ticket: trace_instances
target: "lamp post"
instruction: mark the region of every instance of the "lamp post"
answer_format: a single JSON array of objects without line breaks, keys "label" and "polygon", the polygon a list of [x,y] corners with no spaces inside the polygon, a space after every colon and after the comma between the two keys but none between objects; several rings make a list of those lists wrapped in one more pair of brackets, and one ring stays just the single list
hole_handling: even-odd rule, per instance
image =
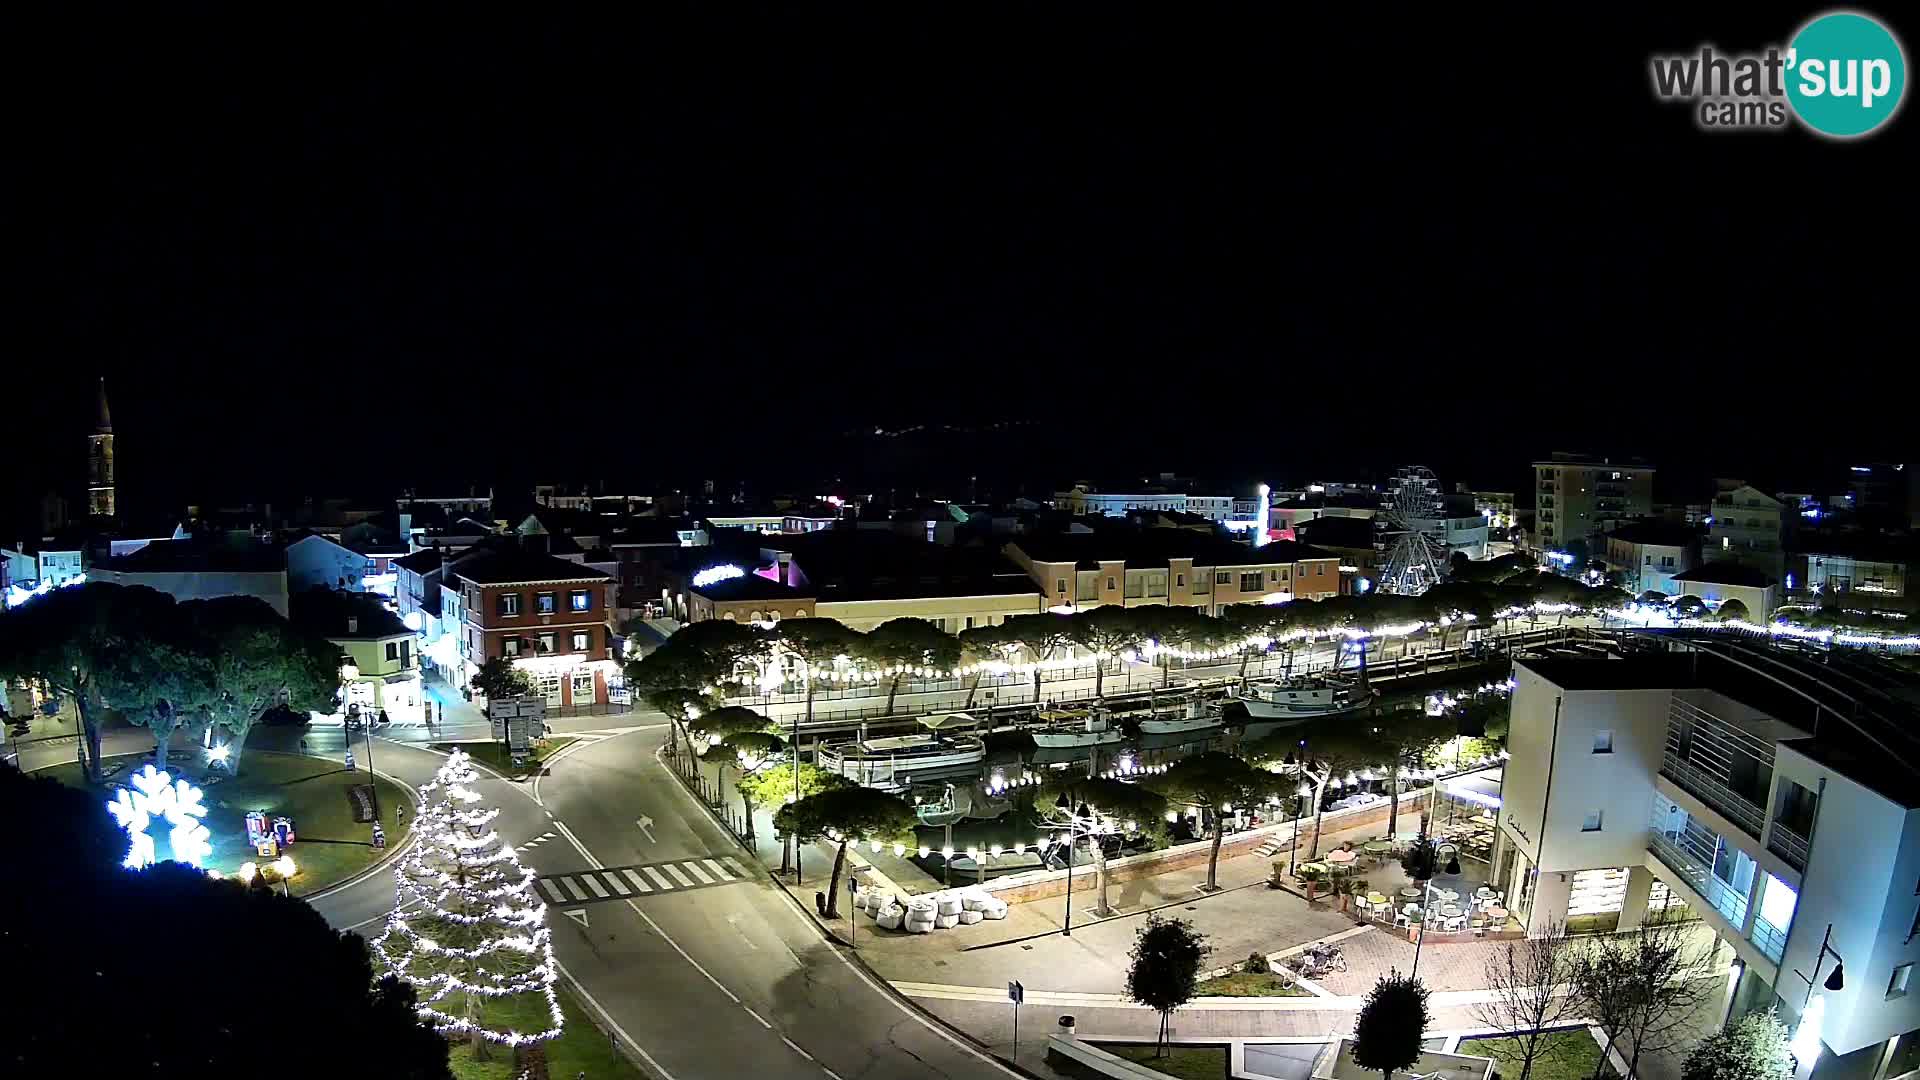
[{"label": "lamp post", "polygon": [[1837,992],[1844,988],[1844,963],[1839,953],[1830,946],[1832,923],[1828,923],[1811,977],[1795,969],[1794,974],[1807,983],[1800,1019],[1788,1047],[1796,1060],[1795,1077],[1808,1076],[1817,1062],[1821,1051],[1826,998],[1812,999],[1812,993],[1825,959],[1829,954],[1836,960],[1835,967],[1823,984],[1826,990]]},{"label": "lamp post", "polygon": [[297,866],[291,857],[283,854],[271,865],[281,879],[283,890],[283,896],[290,896],[290,879],[297,871]]},{"label": "lamp post", "polygon": [[[358,679],[360,673],[356,663],[350,658],[343,663],[340,672],[343,682],[343,694],[350,696],[350,685]],[[368,716],[365,722],[366,729],[367,765],[370,781],[373,775],[372,758],[372,717]],[[348,716],[359,714],[358,704],[348,702]],[[347,729],[346,734],[347,742],[351,742],[351,730]]]}]

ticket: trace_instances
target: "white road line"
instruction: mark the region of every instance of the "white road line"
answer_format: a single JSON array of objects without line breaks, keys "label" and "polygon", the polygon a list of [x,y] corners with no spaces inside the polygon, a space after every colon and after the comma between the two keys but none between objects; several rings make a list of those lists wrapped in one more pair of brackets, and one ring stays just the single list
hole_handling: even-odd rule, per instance
[{"label": "white road line", "polygon": [[575,900],[584,901],[588,899],[587,895],[571,877],[564,877],[559,879],[567,891]]},{"label": "white road line", "polygon": [[[689,878],[674,864],[669,863],[665,865],[664,869],[683,886],[692,887],[695,883]],[[652,873],[650,867],[648,872]]]},{"label": "white road line", "polygon": [[630,896],[632,892],[615,872],[608,871],[602,875],[607,883],[622,897]]},{"label": "white road line", "polygon": [[730,874],[718,863],[712,859],[703,859],[702,864],[708,868],[721,880],[734,880],[734,875]]},{"label": "white road line", "polygon": [[753,876],[731,857],[723,857],[722,861],[740,877],[745,878],[749,878]]},{"label": "white road line", "polygon": [[[625,902],[660,938],[735,1004],[742,1004],[741,1000],[669,936],[664,931],[633,899],[629,898]],[[587,862],[597,869],[603,869],[604,865],[563,824],[557,823],[565,836]]]},{"label": "white road line", "polygon": [[633,869],[627,869],[622,871],[623,875],[643,894],[650,893],[652,889]]},{"label": "white road line", "polygon": [[842,1077],[833,1070],[824,1066],[821,1066],[823,1072],[834,1080],[842,1080]]},{"label": "white road line", "polygon": [[583,873],[580,877],[596,896],[604,899],[610,895],[605,887],[601,884],[596,875]]},{"label": "white road line", "polygon": [[771,1030],[773,1026],[756,1012],[752,1007],[742,1004],[742,1008],[765,1028]]},{"label": "white road line", "polygon": [[670,890],[674,887],[672,883],[656,869],[649,866],[640,869],[663,890]]},{"label": "white road line", "polygon": [[783,1035],[781,1040],[797,1053],[810,1061],[815,1061],[813,1056],[795,1043],[792,1039]]},{"label": "white road line", "polygon": [[654,1059],[651,1054],[620,1026],[609,1011],[594,998],[581,982],[560,966],[561,973],[566,976],[573,990],[595,1010],[620,1037],[624,1039],[663,1080],[677,1080],[674,1076]]},{"label": "white road line", "polygon": [[555,903],[565,903],[567,899],[554,885],[550,879],[541,878],[538,883],[541,889],[547,896],[549,900]]},{"label": "white road line", "polygon": [[706,874],[698,865],[690,861],[680,864],[687,868],[685,869],[695,877],[703,884],[714,884],[714,879]]}]

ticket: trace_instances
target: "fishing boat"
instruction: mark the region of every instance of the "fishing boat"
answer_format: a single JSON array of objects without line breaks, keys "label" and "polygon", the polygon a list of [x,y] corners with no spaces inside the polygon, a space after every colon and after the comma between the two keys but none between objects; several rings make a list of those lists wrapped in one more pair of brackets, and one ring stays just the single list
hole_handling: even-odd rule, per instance
[{"label": "fishing boat", "polygon": [[1362,710],[1371,703],[1372,695],[1350,680],[1325,676],[1314,676],[1280,680],[1264,680],[1249,684],[1245,690],[1233,689],[1229,694],[1245,706],[1250,718],[1258,720],[1302,721],[1342,715]]},{"label": "fishing boat", "polygon": [[1220,709],[1198,700],[1186,702],[1186,707],[1177,714],[1145,718],[1139,721],[1139,728],[1143,735],[1165,735],[1201,732],[1223,727],[1224,717]]},{"label": "fishing boat", "polygon": [[817,764],[824,770],[836,773],[867,787],[904,789],[915,777],[976,766],[986,758],[985,742],[978,735],[929,732],[876,738],[863,737],[853,741],[821,746],[817,752]]},{"label": "fishing boat", "polygon": [[1112,723],[1106,710],[1055,710],[1040,710],[1036,715],[1037,726],[1027,730],[1037,747],[1052,749],[1069,749],[1112,744],[1123,740],[1124,732]]}]

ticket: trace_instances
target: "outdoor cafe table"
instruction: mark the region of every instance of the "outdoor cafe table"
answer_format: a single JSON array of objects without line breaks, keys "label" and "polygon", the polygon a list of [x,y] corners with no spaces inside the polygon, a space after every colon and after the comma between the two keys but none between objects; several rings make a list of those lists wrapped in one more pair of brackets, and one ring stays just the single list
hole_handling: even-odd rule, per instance
[{"label": "outdoor cafe table", "polygon": [[1510,915],[1506,908],[1496,906],[1487,909],[1487,914],[1489,918],[1497,922],[1505,920]]},{"label": "outdoor cafe table", "polygon": [[1372,840],[1361,845],[1362,849],[1370,853],[1379,854],[1391,852],[1393,848],[1392,842],[1385,840]]},{"label": "outdoor cafe table", "polygon": [[1449,917],[1456,917],[1461,916],[1463,912],[1459,905],[1454,903],[1447,903],[1442,905],[1441,910],[1441,915]]},{"label": "outdoor cafe table", "polygon": [[1342,865],[1350,864],[1358,858],[1357,854],[1352,851],[1342,849],[1330,852],[1326,857],[1326,861],[1331,864]]},{"label": "outdoor cafe table", "polygon": [[1367,902],[1374,906],[1381,906],[1388,903],[1388,897],[1382,893],[1376,892],[1369,892],[1366,897]]},{"label": "outdoor cafe table", "polygon": [[1419,899],[1422,895],[1422,890],[1416,887],[1408,886],[1399,890],[1399,895],[1412,899]]}]

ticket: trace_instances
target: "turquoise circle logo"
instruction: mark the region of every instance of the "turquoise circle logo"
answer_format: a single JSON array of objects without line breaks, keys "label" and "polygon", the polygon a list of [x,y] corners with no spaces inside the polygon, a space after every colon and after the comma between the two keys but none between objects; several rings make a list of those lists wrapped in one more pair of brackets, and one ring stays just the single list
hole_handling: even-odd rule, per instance
[{"label": "turquoise circle logo", "polygon": [[1890,31],[1874,18],[1851,12],[1836,12],[1817,17],[1805,25],[1791,41],[1788,56],[1787,98],[1798,117],[1817,133],[1846,139],[1870,133],[1891,118],[1900,106],[1905,86],[1905,63],[1901,46]]}]

